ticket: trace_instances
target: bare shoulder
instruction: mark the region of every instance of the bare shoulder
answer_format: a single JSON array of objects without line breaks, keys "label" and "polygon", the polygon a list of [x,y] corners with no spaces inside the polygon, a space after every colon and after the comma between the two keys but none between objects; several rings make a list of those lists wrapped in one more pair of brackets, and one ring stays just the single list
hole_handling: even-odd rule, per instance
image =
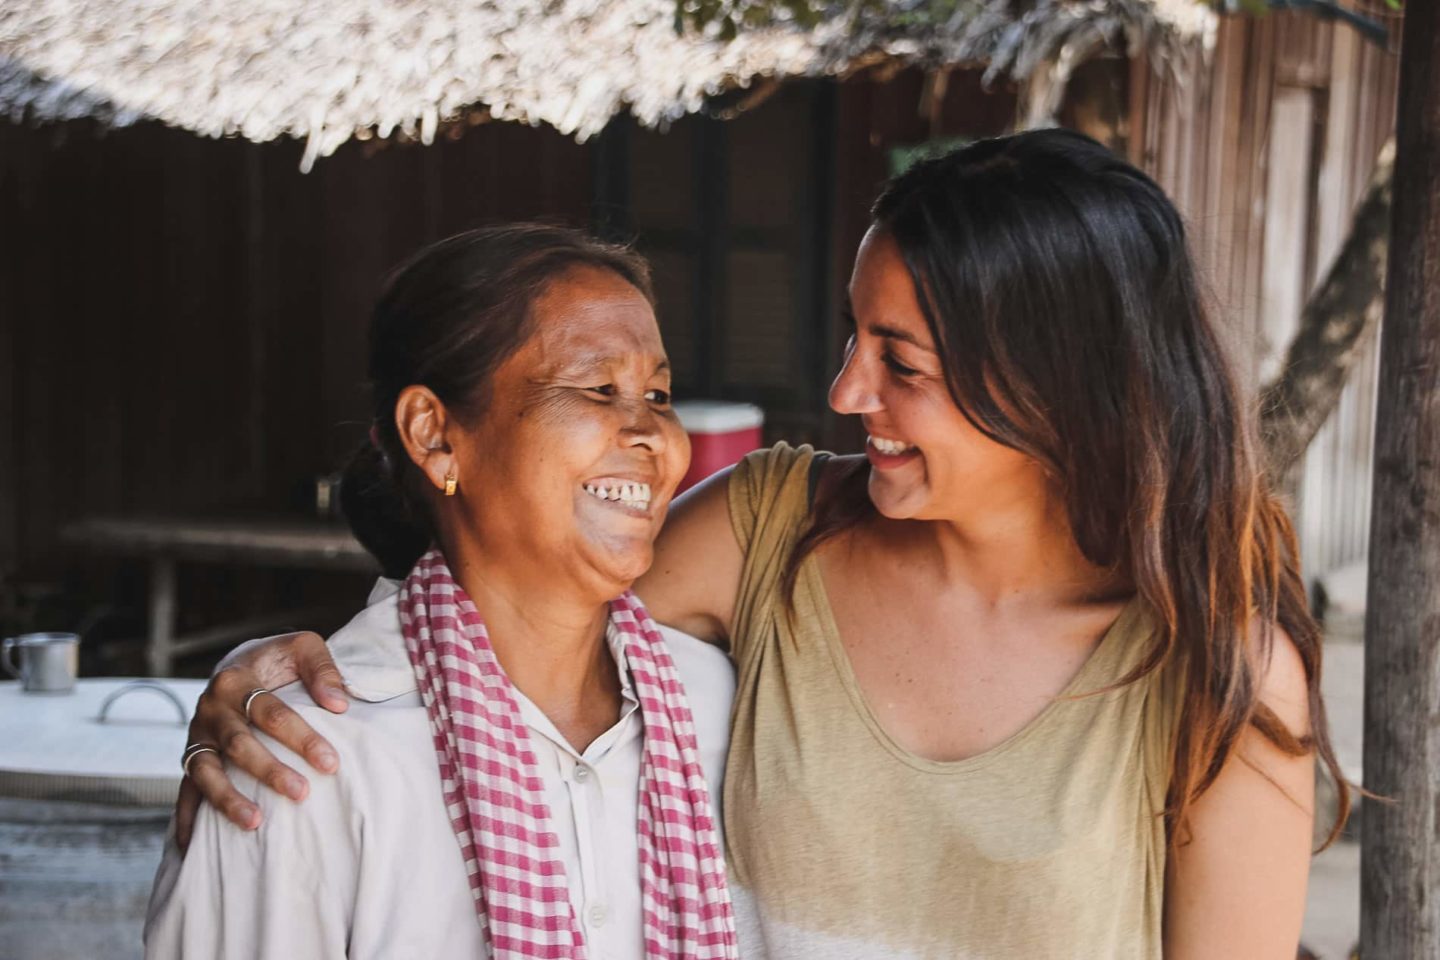
[{"label": "bare shoulder", "polygon": [[729,485],[735,468],[726,468],[685,493],[672,504],[665,524],[656,542],[652,567],[635,585],[635,589],[655,619],[711,643],[723,643],[729,635],[730,623],[743,565],[743,554],[730,518]]},{"label": "bare shoulder", "polygon": [[864,454],[829,454],[825,458],[820,468],[822,484],[846,476],[865,465],[867,460]]},{"label": "bare shoulder", "polygon": [[818,464],[814,478],[814,493],[816,499],[822,498],[843,480],[851,476],[866,466],[866,458],[862,455],[847,454],[841,455],[822,452],[817,454]]},{"label": "bare shoulder", "polygon": [[[1313,835],[1315,772],[1311,755],[1284,752],[1252,725],[1241,734],[1235,749],[1212,784],[1192,803],[1183,832],[1184,839],[1169,852],[1165,892],[1164,957],[1180,960],[1221,957],[1293,957],[1304,917],[1306,881]],[[1260,698],[1294,734],[1309,730],[1308,677],[1303,654],[1291,636],[1277,625],[1272,628],[1270,648],[1258,676]],[[1251,638],[1260,638],[1261,623],[1251,624]]]},{"label": "bare shoulder", "polygon": [[[1278,624],[1271,626],[1271,640],[1267,663],[1263,663],[1260,679],[1260,699],[1296,736],[1305,737],[1310,731],[1310,675],[1300,650],[1288,632]],[[1261,625],[1257,622],[1252,629],[1259,631]]]},{"label": "bare shoulder", "polygon": [[736,539],[730,522],[729,499],[729,486],[736,468],[732,465],[715,473],[676,498],[670,507],[668,518],[657,542],[657,547],[666,544],[684,544],[714,527],[722,526],[732,540]]}]

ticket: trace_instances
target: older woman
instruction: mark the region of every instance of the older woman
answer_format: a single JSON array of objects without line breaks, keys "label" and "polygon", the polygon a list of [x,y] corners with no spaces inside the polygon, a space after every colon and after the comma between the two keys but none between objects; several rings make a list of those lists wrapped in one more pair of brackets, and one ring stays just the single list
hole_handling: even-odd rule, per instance
[{"label": "older woman", "polygon": [[[736,940],[711,798],[718,793],[734,679],[722,653],[679,634],[666,641],[629,587],[651,564],[653,542],[688,460],[688,442],[670,407],[668,367],[652,308],[646,267],[631,254],[555,227],[517,226],[466,233],[425,250],[394,277],[373,315],[370,368],[375,400],[374,444],[359,452],[344,477],[352,523],[398,581],[380,581],[366,609],[332,639],[331,650],[353,700],[342,716],[329,716],[294,686],[277,695],[325,735],[342,760],[337,776],[319,782],[305,805],[295,805],[237,773],[238,786],[265,815],[258,834],[244,833],[209,808],[201,813],[185,860],[171,850],[160,870],[147,929],[147,955],[153,958],[499,957],[734,958]],[[189,753],[214,760],[203,743]]]},{"label": "older woman", "polygon": [[[739,672],[725,795],[728,852],[743,949],[749,959],[946,958],[997,960],[1195,960],[1294,957],[1304,908],[1316,753],[1335,774],[1318,690],[1320,639],[1306,606],[1289,525],[1256,464],[1251,425],[1198,290],[1180,217],[1152,180],[1087,138],[1054,129],[974,144],[904,172],[881,195],[849,285],[856,326],[829,401],[837,412],[859,417],[869,436],[864,458],[830,457],[784,445],[754,454],[678,503],[638,590],[661,621],[728,645]],[[296,672],[293,637],[220,674],[198,732],[239,729],[243,690]],[[234,797],[208,762],[198,789],[228,807]],[[315,645],[299,652],[301,673],[322,676],[324,651]],[[296,745],[306,734],[293,716],[266,718]],[[266,757],[244,764],[267,777],[299,776]]]}]

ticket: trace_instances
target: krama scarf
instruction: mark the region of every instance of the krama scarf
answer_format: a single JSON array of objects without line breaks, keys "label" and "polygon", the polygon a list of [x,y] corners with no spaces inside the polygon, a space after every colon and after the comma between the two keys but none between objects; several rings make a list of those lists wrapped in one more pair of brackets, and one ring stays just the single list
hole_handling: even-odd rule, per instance
[{"label": "krama scarf", "polygon": [[[433,549],[418,561],[406,580],[400,598],[400,616],[407,648],[430,720],[448,812],[464,857],[478,917],[496,960],[586,960],[585,944],[573,910],[534,754],[509,681],[496,659],[479,611],[452,576],[442,553]],[[623,639],[623,652],[641,710],[644,729],[638,832],[646,960],[737,960],[736,932],[709,796],[698,756],[693,718],[679,676],[661,635],[638,598],[628,592],[610,604],[610,623]]]}]

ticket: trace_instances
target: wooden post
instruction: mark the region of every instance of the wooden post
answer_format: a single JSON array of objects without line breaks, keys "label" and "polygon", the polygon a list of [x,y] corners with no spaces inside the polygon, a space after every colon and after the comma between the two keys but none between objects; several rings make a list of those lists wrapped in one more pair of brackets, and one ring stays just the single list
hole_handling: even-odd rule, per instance
[{"label": "wooden post", "polygon": [[1362,957],[1368,960],[1440,957],[1440,5],[1428,1],[1405,3],[1397,131],[1393,220],[1382,340],[1366,634],[1365,786],[1392,801],[1366,801],[1362,828]]},{"label": "wooden post", "polygon": [[173,556],[155,555],[150,564],[148,640],[146,650],[148,672],[151,677],[171,677],[175,653],[174,648],[177,613],[177,565]]}]

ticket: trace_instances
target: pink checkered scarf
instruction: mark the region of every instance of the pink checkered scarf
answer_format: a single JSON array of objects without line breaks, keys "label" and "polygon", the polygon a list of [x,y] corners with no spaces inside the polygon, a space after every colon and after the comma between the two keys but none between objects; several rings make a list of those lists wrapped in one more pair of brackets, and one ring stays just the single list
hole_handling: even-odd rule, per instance
[{"label": "pink checkered scarf", "polygon": [[[400,611],[405,642],[429,716],[448,810],[464,857],[478,917],[496,960],[584,960],[587,951],[568,896],[566,879],[528,736],[507,676],[497,661],[479,612],[452,575],[441,552],[432,549],[414,567],[402,589]],[[708,792],[698,757],[693,720],[679,676],[662,638],[639,599],[628,592],[611,604],[611,624],[623,637],[623,647],[645,728],[638,825],[646,960],[734,960],[738,955],[732,910]]]}]

